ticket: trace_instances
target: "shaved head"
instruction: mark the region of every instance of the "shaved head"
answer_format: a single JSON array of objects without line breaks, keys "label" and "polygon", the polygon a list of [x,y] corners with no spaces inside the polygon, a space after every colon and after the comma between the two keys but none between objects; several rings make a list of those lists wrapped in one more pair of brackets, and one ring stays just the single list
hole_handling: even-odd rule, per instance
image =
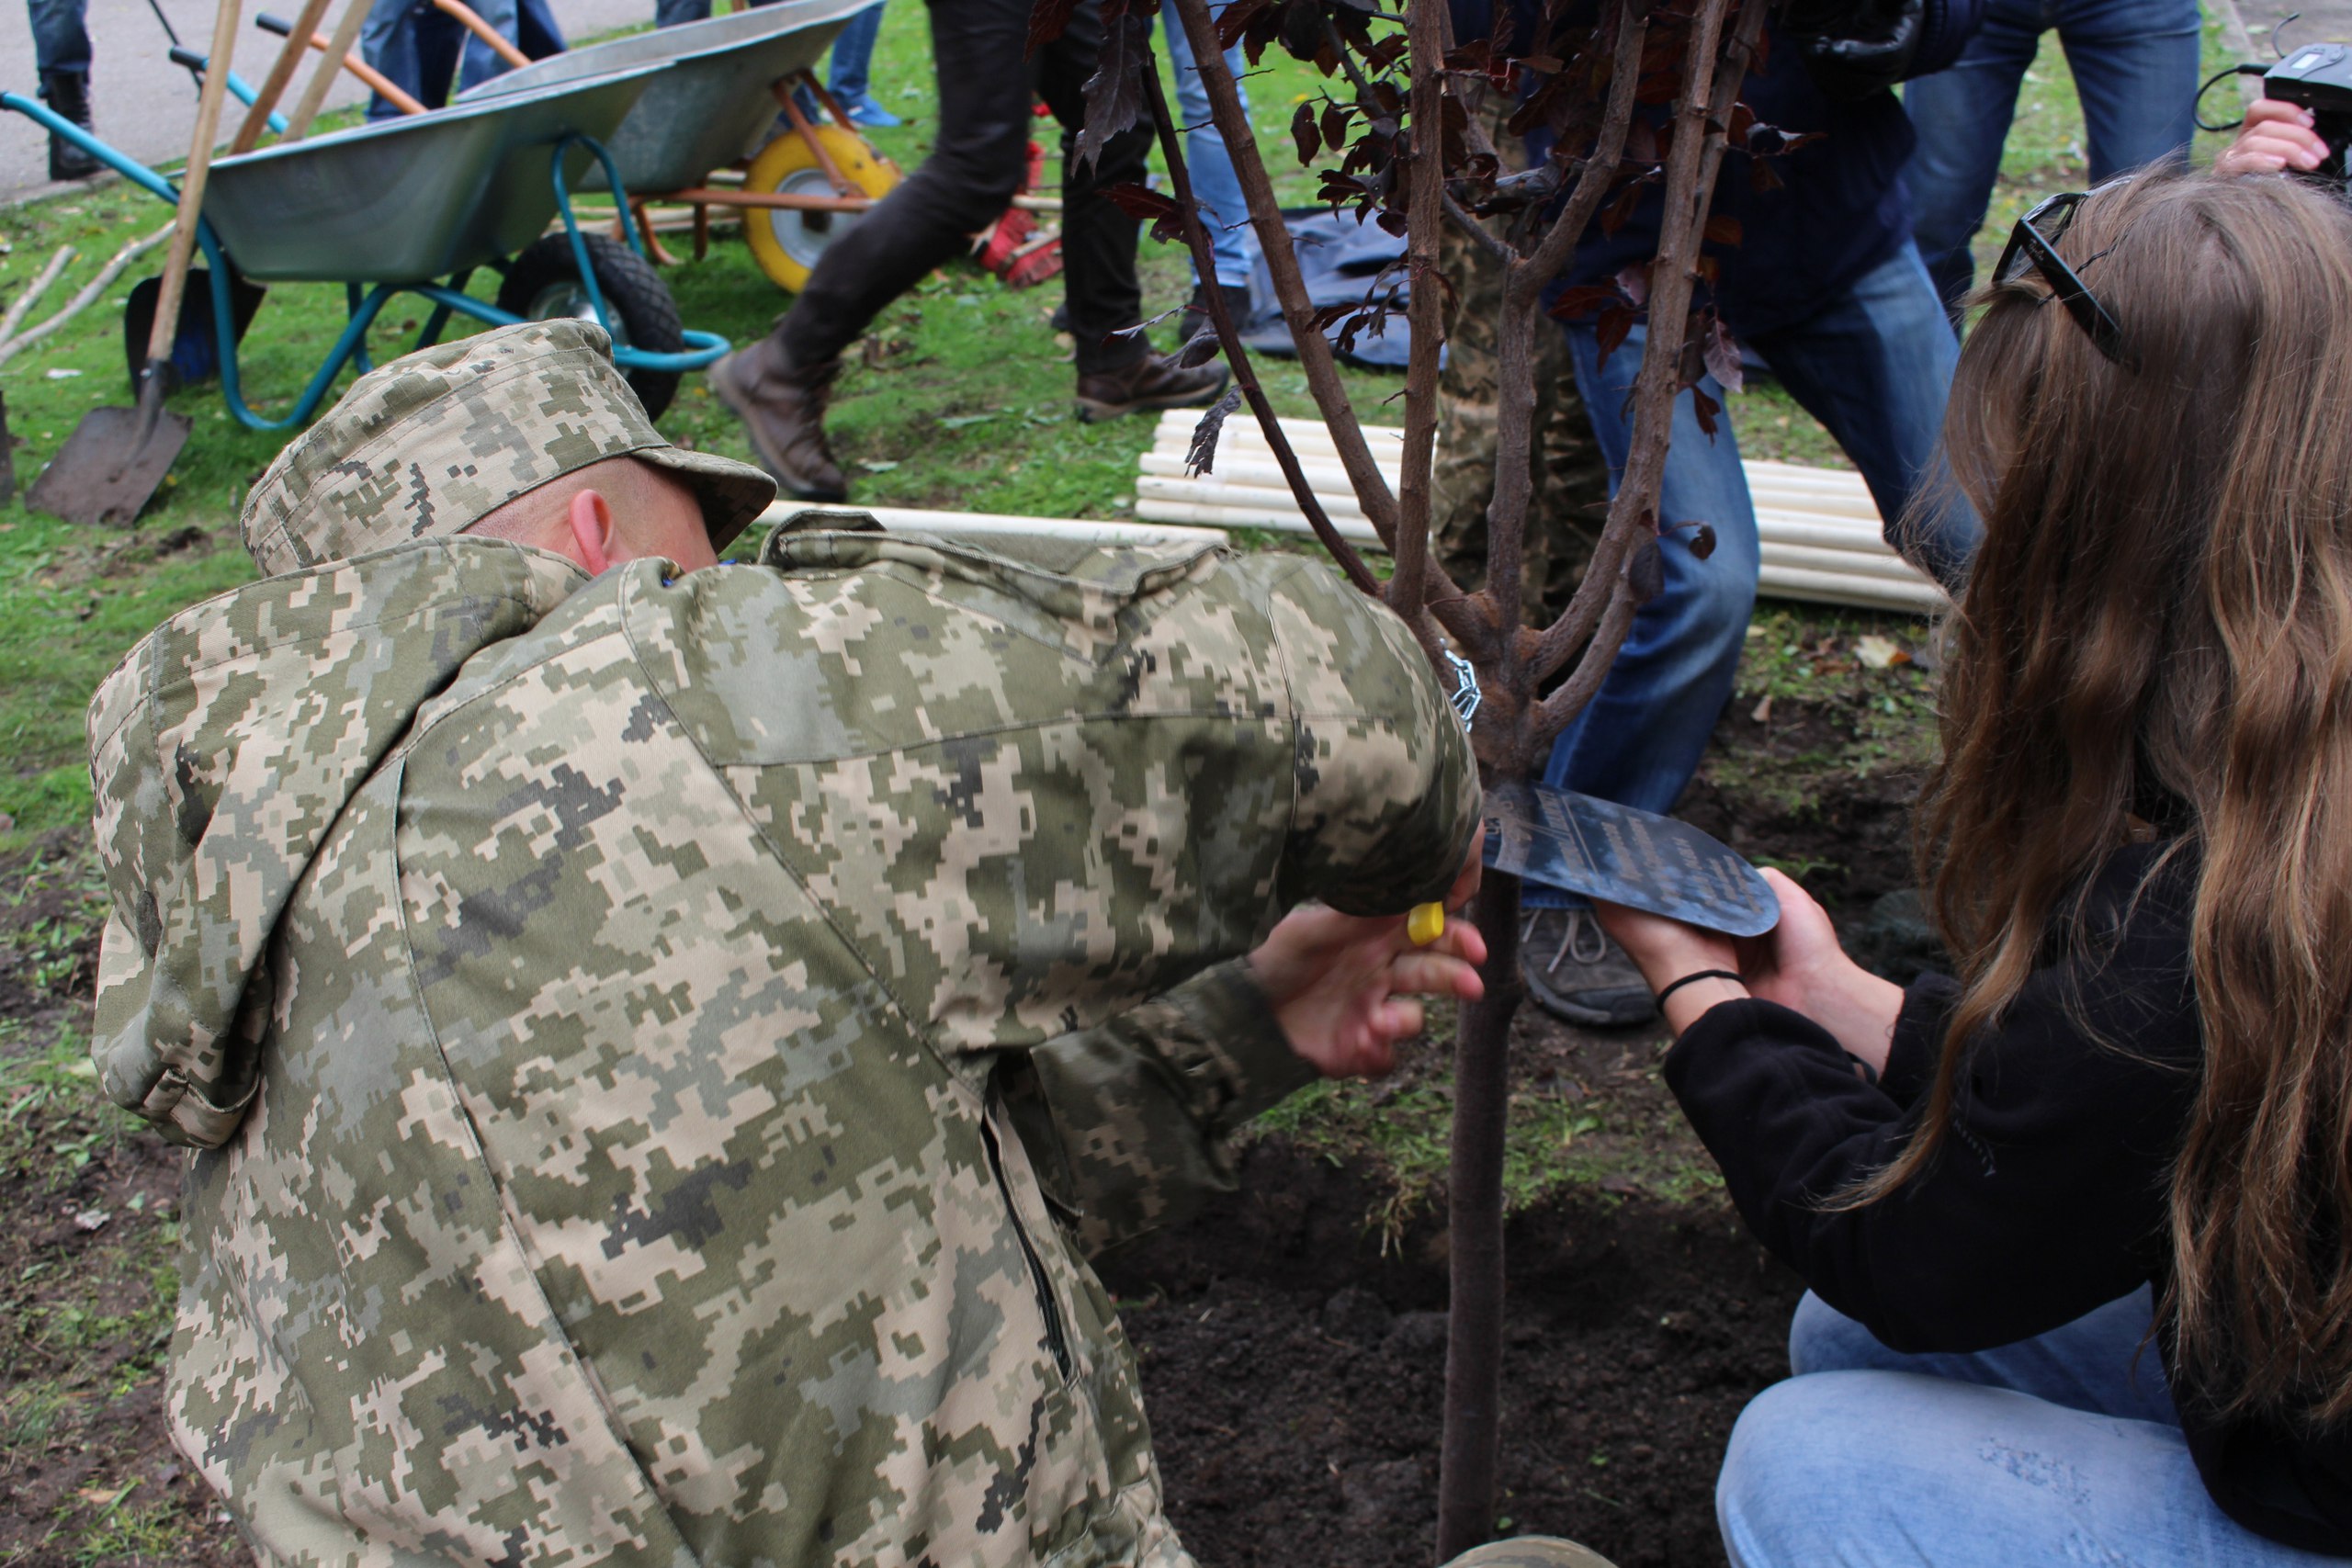
[{"label": "shaved head", "polygon": [[500,538],[567,556],[593,574],[629,559],[657,557],[672,559],[689,571],[717,563],[705,518],[695,492],[674,476],[631,455],[588,464],[505,502],[464,530],[468,535]]}]

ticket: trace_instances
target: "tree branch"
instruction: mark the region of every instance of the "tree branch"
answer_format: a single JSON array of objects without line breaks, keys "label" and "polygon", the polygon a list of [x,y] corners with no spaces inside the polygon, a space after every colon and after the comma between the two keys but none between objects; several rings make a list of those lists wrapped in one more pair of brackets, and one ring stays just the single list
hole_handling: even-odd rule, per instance
[{"label": "tree branch", "polygon": [[[1277,199],[1208,13],[1208,0],[1166,0],[1187,35],[1216,130],[1229,151],[1307,385],[1363,511],[1385,547],[1396,548],[1396,503],[1350,403],[1329,343],[1312,320],[1315,314]],[[1490,656],[1500,642],[1499,632],[1477,600],[1464,594],[1434,562],[1428,563],[1425,593],[1430,613],[1473,660]],[[1238,343],[1219,333],[1229,353]]]},{"label": "tree branch", "polygon": [[[1382,596],[1381,583],[1351,543],[1339,534],[1314,491],[1272,405],[1258,380],[1236,324],[1230,319],[1222,290],[1213,286],[1204,291],[1216,331],[1233,374],[1313,531],[1356,588],[1373,597]],[[1148,62],[1143,73],[1149,107],[1182,217],[1188,246],[1201,277],[1215,280],[1216,265],[1212,243],[1201,220],[1189,173],[1157,70]]]},{"label": "tree branch", "polygon": [[[1657,508],[1680,381],[1681,351],[1708,208],[1723,152],[1724,131],[1763,25],[1766,0],[1742,0],[1735,35],[1719,51],[1718,43],[1730,0],[1703,0],[1693,19],[1693,35],[1675,117],[1657,259],[1652,268],[1648,330],[1632,400],[1634,415],[1628,458],[1594,559],[1566,612],[1535,640],[1532,667],[1538,681],[1560,668],[1581,646],[1584,662],[1614,659],[1614,644],[1603,649],[1597,637],[1620,594],[1625,565],[1645,531],[1654,537],[1659,524]],[[1535,711],[1526,739],[1526,763],[1532,767],[1577,710],[1562,700],[1572,689],[1598,689],[1599,677],[1571,681]]]},{"label": "tree branch", "polygon": [[[1501,387],[1528,389],[1524,395],[1500,397],[1498,403],[1496,482],[1487,514],[1488,590],[1495,597],[1498,616],[1515,649],[1524,612],[1522,584],[1525,532],[1532,489],[1532,334],[1537,329],[1542,292],[1573,254],[1575,243],[1596,212],[1621,159],[1635,108],[1635,89],[1648,22],[1632,5],[1616,0],[1616,35],[1606,108],[1595,142],[1563,212],[1529,255],[1516,258],[1507,266],[1498,331],[1498,383]],[[1524,712],[1532,703],[1536,678],[1519,670],[1515,656],[1510,682]]]},{"label": "tree branch", "polygon": [[1417,632],[1422,621],[1431,518],[1430,484],[1438,407],[1438,380],[1443,333],[1437,237],[1442,222],[1444,89],[1439,7],[1423,0],[1408,7],[1408,33],[1411,66],[1409,162],[1406,165],[1409,336],[1404,435],[1396,536],[1392,548],[1396,568],[1389,588],[1389,605]]}]

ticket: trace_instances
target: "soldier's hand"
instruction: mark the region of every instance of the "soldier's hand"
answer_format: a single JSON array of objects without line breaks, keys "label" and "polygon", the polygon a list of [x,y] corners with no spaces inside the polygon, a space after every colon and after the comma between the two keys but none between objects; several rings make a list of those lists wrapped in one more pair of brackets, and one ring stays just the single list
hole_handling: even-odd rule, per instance
[{"label": "soldier's hand", "polygon": [[[1313,905],[1292,910],[1249,961],[1294,1049],[1329,1077],[1374,1077],[1392,1070],[1396,1043],[1421,1031],[1424,1012],[1418,997],[1447,996],[1468,1001],[1484,994],[1477,968],[1487,957],[1484,939],[1468,920],[1448,919],[1445,931],[1428,946],[1415,946],[1407,932],[1407,917],[1363,918]],[[1455,889],[1457,900],[1476,886],[1473,868]]]}]

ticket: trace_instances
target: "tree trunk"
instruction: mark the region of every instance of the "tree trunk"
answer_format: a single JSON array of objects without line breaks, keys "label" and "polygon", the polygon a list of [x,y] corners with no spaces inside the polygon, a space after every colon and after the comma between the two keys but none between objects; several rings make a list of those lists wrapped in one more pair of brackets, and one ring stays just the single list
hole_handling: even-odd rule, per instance
[{"label": "tree trunk", "polygon": [[1485,997],[1462,1008],[1457,1021],[1449,1189],[1451,1297],[1438,1522],[1438,1559],[1442,1563],[1488,1540],[1494,1528],[1504,1284],[1502,1175],[1509,1095],[1509,1031],[1521,998],[1519,961],[1521,885],[1517,877],[1488,871],[1476,900],[1476,922],[1488,943]]}]

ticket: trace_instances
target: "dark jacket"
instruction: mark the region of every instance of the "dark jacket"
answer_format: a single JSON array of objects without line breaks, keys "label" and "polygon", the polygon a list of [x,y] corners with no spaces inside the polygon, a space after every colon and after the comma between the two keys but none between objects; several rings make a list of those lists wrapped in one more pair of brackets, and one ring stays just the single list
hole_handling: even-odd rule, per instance
[{"label": "dark jacket", "polygon": [[[1891,1198],[1856,1211],[1829,1211],[1820,1201],[1887,1163],[1913,1133],[1935,1072],[1954,982],[1928,976],[1908,989],[1881,1084],[1864,1085],[1832,1036],[1799,1013],[1759,999],[1720,1004],[1693,1024],[1665,1060],[1666,1079],[1724,1173],[1732,1197],[1755,1235],[1829,1303],[1899,1351],[1973,1351],[2048,1332],[2150,1281],[2161,1292],[2169,1275],[2166,1180],[2199,1085],[2204,1054],[2188,966],[2189,873],[2177,858],[2134,907],[2131,897],[2156,852],[2143,847],[2119,853],[2095,888],[2086,938],[2058,945],[2000,1026],[1977,1041],[1962,1079],[1952,1134],[1928,1170]],[[2352,1556],[2352,1428],[2303,1429],[2259,1419],[2219,1419],[2160,1340],[2190,1450],[2215,1503],[2246,1529],[2301,1549]]]},{"label": "dark jacket", "polygon": [[[1742,338],[1758,339],[1820,313],[1859,276],[1911,240],[1912,210],[1902,175],[1917,142],[1913,129],[1894,90],[1880,90],[1854,102],[1835,102],[1816,85],[1799,50],[1773,23],[1767,26],[1765,68],[1748,77],[1740,95],[1761,123],[1791,134],[1818,133],[1821,139],[1769,161],[1779,187],[1759,188],[1751,155],[1736,146],[1723,161],[1712,211],[1738,220],[1742,243],[1705,246],[1722,267],[1713,295],[1724,321]],[[1645,261],[1656,254],[1664,190],[1661,178],[1612,236],[1597,226],[1579,247],[1566,281],[1570,285],[1606,284],[1625,265]],[[1920,45],[1909,69],[1913,77],[1951,66],[1982,23],[1984,0],[1928,0]]]}]

